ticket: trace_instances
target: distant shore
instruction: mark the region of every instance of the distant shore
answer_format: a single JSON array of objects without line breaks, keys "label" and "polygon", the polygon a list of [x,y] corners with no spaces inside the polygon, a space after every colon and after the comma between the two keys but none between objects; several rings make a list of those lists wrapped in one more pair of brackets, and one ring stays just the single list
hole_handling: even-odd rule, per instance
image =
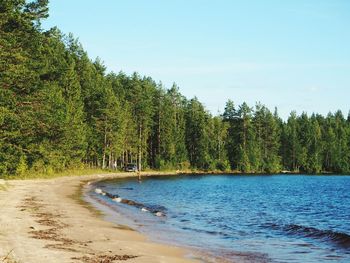
[{"label": "distant shore", "polygon": [[64,177],[51,179],[27,180],[18,180],[6,181],[0,190],[0,262],[24,262],[28,263],[51,262],[113,262],[117,261],[136,262],[197,262],[189,258],[190,252],[183,249],[151,242],[143,235],[126,227],[107,222],[90,207],[80,199],[80,188],[88,182],[102,179],[135,176],[134,174],[121,173],[117,174],[94,175],[74,177]]}]

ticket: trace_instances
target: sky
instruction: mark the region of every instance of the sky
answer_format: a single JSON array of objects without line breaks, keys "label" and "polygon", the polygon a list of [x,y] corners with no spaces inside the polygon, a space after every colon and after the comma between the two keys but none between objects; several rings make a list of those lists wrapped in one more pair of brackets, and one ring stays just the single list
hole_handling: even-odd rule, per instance
[{"label": "sky", "polygon": [[222,113],[228,99],[232,99],[237,106],[245,101],[252,107],[258,101],[273,110],[276,106],[281,117],[286,119],[291,111],[326,114],[341,109],[346,116],[350,108],[350,1],[346,0],[236,0],[101,0],[49,0],[50,16],[42,25],[47,29],[56,25],[64,33],[72,33],[81,43],[92,59],[100,57],[109,71],[131,73],[135,72],[152,77],[157,82],[161,81],[168,89],[174,82],[178,85],[182,94],[189,98],[196,96],[212,114]]}]

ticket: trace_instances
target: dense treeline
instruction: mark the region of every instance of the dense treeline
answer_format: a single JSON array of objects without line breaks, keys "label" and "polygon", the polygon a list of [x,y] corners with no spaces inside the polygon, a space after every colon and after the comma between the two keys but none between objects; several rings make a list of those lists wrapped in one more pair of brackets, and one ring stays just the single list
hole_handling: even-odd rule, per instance
[{"label": "dense treeline", "polygon": [[340,111],[327,116],[303,114],[299,117],[293,112],[285,123],[280,119],[276,111],[272,112],[260,103],[253,109],[245,103],[237,106],[231,101],[227,102],[224,113],[220,116],[212,116],[196,98],[186,99],[175,84],[169,89],[151,79],[135,73],[130,76],[124,74],[106,73],[106,68],[99,60],[91,61],[77,40],[70,35],[63,35],[56,27],[44,32],[40,25],[40,20],[48,16],[47,0],[39,0],[29,3],[24,0],[0,1],[0,175],[22,175],[28,172],[47,173],[82,166],[118,169],[129,163],[137,163],[140,169],[183,169],[194,168],[208,170],[238,170],[244,172],[265,172],[272,173],[284,170],[313,173],[324,171],[345,173],[350,172],[350,118],[345,119]]}]

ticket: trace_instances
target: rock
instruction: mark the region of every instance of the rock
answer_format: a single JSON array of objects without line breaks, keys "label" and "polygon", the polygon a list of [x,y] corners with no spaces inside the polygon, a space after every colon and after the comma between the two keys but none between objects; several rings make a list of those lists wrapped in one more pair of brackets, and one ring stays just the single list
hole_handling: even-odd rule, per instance
[{"label": "rock", "polygon": [[114,201],[119,203],[122,202],[122,198],[118,197],[116,197],[112,199]]},{"label": "rock", "polygon": [[100,194],[104,193],[103,192],[100,188],[96,188],[95,191],[95,193]]},{"label": "rock", "polygon": [[114,195],[110,193],[106,192],[105,192],[107,197],[111,198],[112,199],[120,197],[118,196],[120,195]]},{"label": "rock", "polygon": [[150,211],[149,210],[143,207],[141,210],[141,211],[146,212]]},{"label": "rock", "polygon": [[164,215],[162,212],[158,211],[154,214],[159,217],[163,217]]}]

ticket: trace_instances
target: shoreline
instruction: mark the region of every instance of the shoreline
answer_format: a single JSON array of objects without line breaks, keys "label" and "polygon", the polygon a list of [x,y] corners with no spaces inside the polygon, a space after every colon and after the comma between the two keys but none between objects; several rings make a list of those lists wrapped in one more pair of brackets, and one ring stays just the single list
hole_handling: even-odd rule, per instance
[{"label": "shoreline", "polygon": [[[98,262],[106,263],[123,261],[132,262],[204,262],[213,260],[213,256],[181,245],[174,245],[151,240],[148,236],[132,229],[126,224],[110,221],[104,217],[105,214],[82,197],[89,181],[91,186],[101,180],[129,178],[137,178],[137,173],[108,173],[91,175],[58,177],[49,179],[13,180],[0,180],[0,263],[81,262],[93,263]],[[155,176],[186,175],[173,172],[143,172],[142,177]],[[223,258],[216,258],[217,262],[228,262]],[[241,262],[240,257],[234,262]]]},{"label": "shoreline", "polygon": [[[93,195],[92,193],[95,189],[99,188],[98,183],[104,181],[123,179],[136,179],[135,176],[126,176],[124,177],[105,178],[89,182],[83,185],[80,189],[82,189],[81,194],[84,200],[92,210],[97,210],[98,213],[102,212],[102,216],[106,221],[114,223],[123,229],[129,229],[137,232],[147,237],[150,242],[153,242],[182,249],[186,251],[189,259],[198,260],[195,262],[212,263],[214,262],[219,263],[230,263],[237,262],[235,263],[244,262],[240,259],[247,255],[239,251],[233,252],[226,254],[236,259],[229,258],[231,259],[225,258],[225,253],[215,254],[213,250],[191,246],[182,242],[160,238],[160,235],[153,235],[158,232],[154,228],[153,231],[142,231],[140,228],[140,221],[135,221],[135,215],[122,212],[113,205]],[[166,173],[157,175],[151,174],[143,176],[145,177],[151,177],[176,176],[180,174],[173,174]],[[173,232],[169,231],[163,231],[159,231],[167,236]],[[127,204],[131,207],[135,205],[132,204]],[[105,195],[111,193],[104,192]],[[134,200],[130,200],[128,201],[134,202]],[[191,175],[190,173],[185,175]]]},{"label": "shoreline", "polygon": [[[135,174],[118,173],[114,174],[102,174],[71,177],[62,177],[50,179],[22,180],[16,180],[6,181],[6,189],[0,191],[0,262],[36,263],[43,262],[116,262],[120,261],[135,262],[201,262],[194,258],[190,258],[191,252],[183,248],[152,242],[145,236],[138,232],[105,220],[93,210],[91,205],[78,198],[87,182],[97,181],[112,178],[118,178],[135,177]],[[145,173],[141,176],[168,175],[171,173]]]}]

